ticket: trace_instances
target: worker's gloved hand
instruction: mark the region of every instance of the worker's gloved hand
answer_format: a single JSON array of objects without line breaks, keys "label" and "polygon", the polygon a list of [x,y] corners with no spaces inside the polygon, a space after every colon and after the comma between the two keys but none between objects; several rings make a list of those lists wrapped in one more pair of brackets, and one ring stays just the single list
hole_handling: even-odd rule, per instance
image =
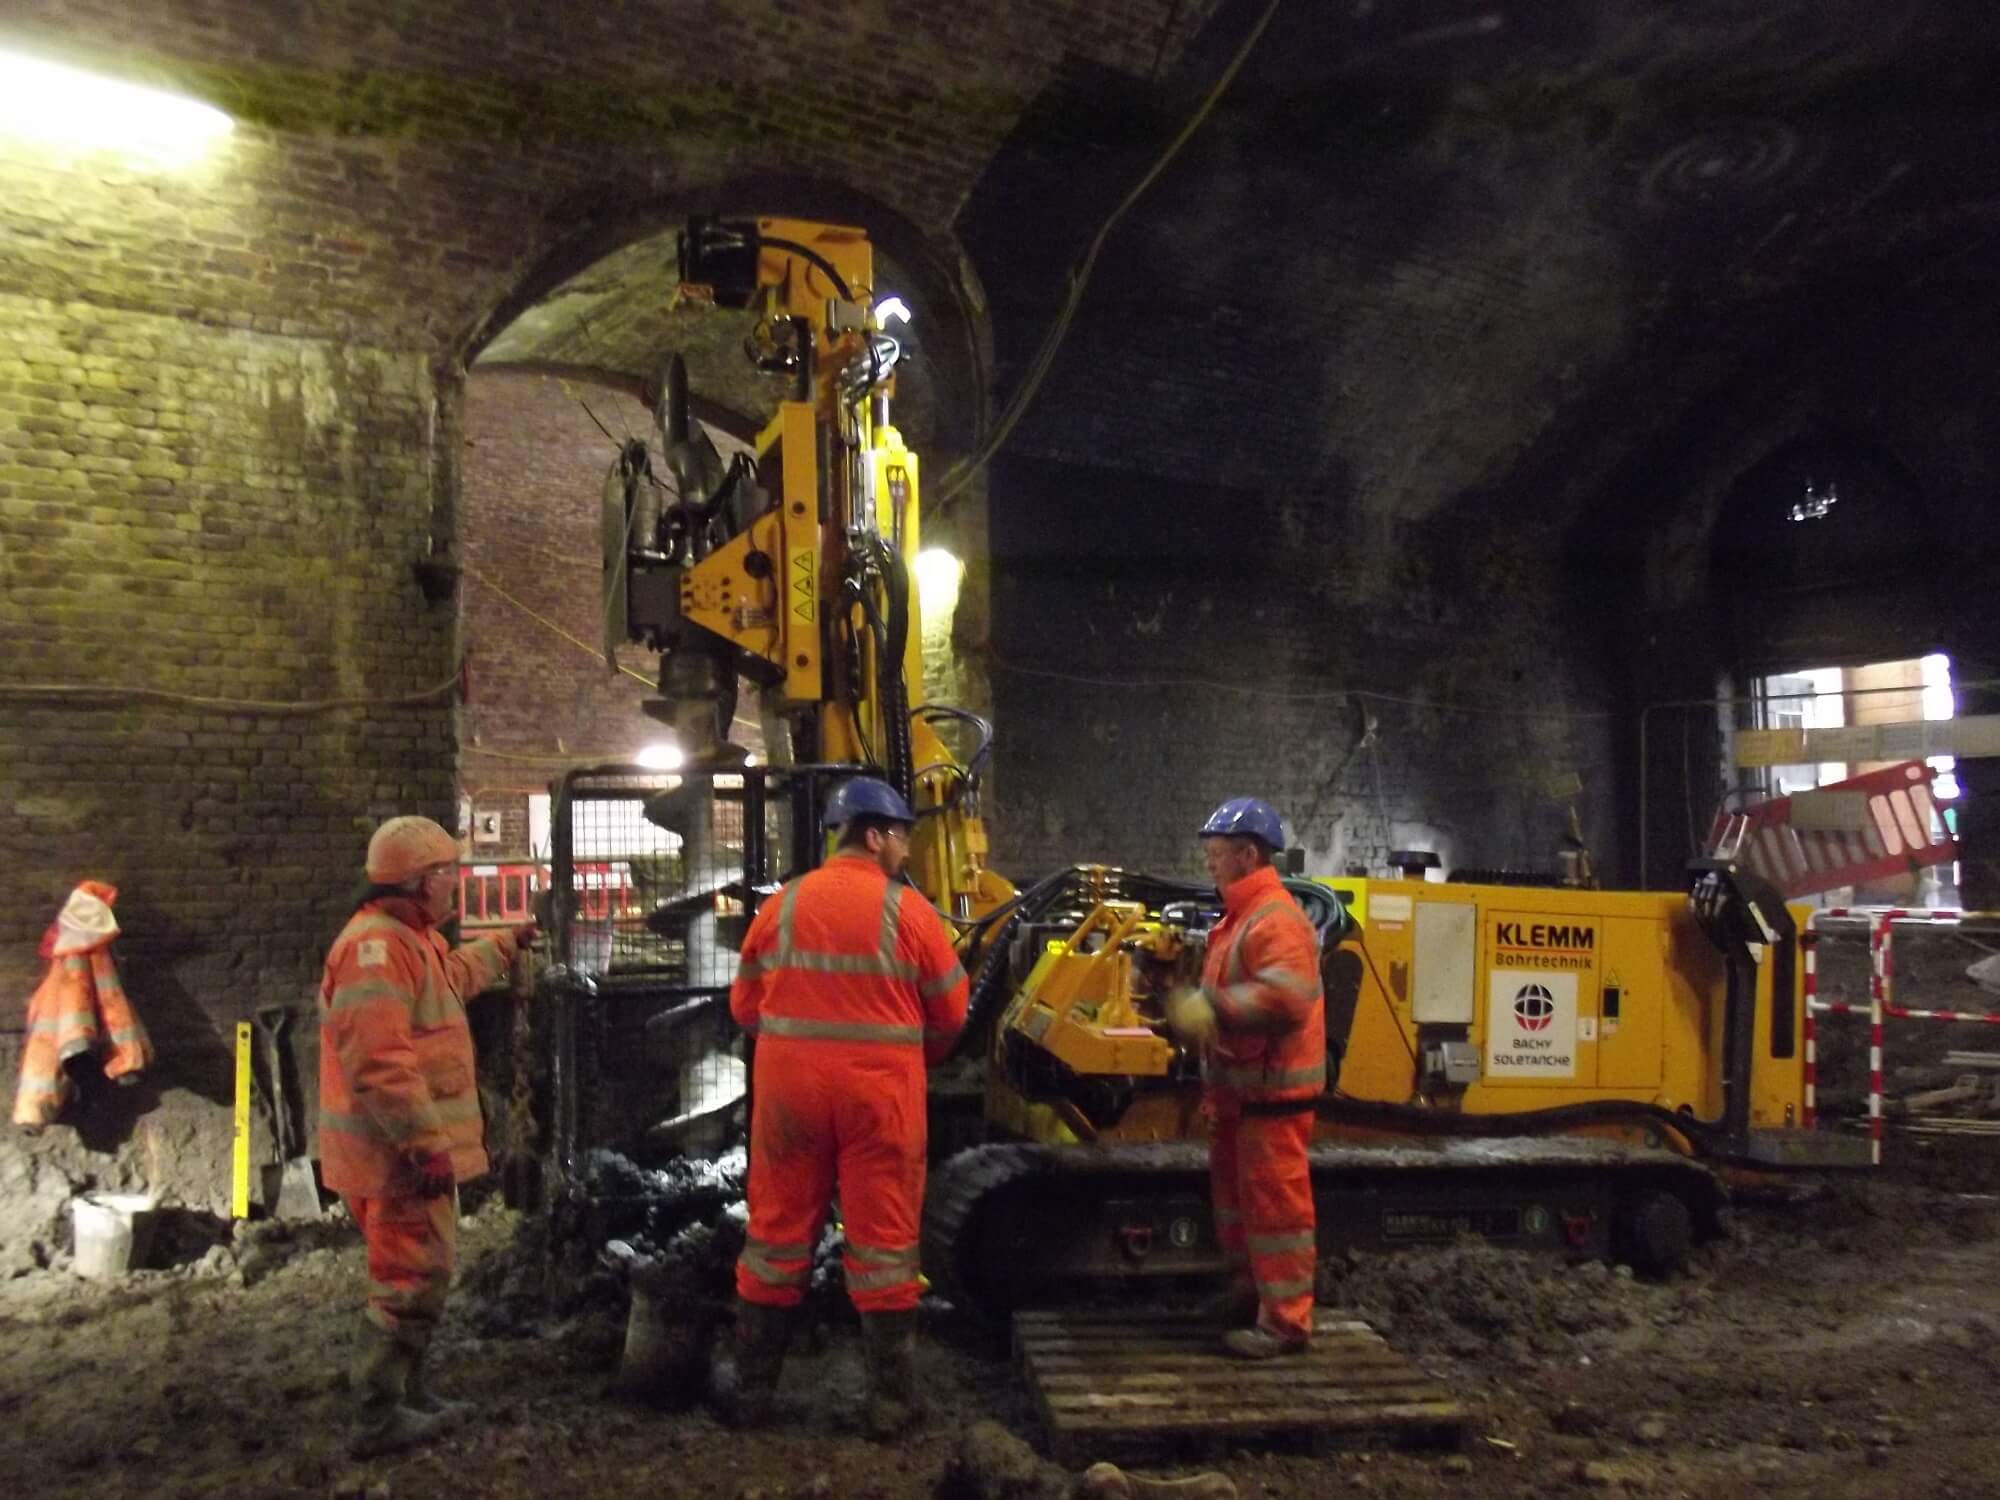
[{"label": "worker's gloved hand", "polygon": [[526,949],[540,937],[538,924],[531,921],[513,928],[510,935],[517,951]]},{"label": "worker's gloved hand", "polygon": [[1179,1039],[1192,1046],[1204,1049],[1214,1041],[1218,1025],[1214,1005],[1200,989],[1182,988],[1172,992],[1166,1001],[1165,1014],[1168,1026]]},{"label": "worker's gloved hand", "polygon": [[448,1152],[437,1151],[425,1153],[412,1153],[404,1159],[417,1184],[415,1195],[424,1198],[443,1197],[452,1191],[455,1179],[451,1158]]}]

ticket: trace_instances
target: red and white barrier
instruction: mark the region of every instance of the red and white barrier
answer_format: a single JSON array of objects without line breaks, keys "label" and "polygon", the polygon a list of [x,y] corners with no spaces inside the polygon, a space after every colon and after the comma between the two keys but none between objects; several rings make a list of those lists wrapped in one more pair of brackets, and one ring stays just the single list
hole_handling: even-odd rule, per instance
[{"label": "red and white barrier", "polygon": [[1816,959],[1819,935],[1812,930],[1810,920],[1799,940],[1802,955],[1805,1010],[1802,1022],[1804,1057],[1804,1095],[1801,1122],[1803,1128],[1809,1130],[1816,1128],[1818,978]]},{"label": "red and white barrier", "polygon": [[[1894,1003],[1894,927],[1899,924],[1923,927],[1952,927],[1967,919],[2000,919],[2000,913],[1941,908],[1835,907],[1812,912],[1800,939],[1804,960],[1805,1015],[1803,1022],[1805,1053],[1805,1083],[1804,1122],[1809,1129],[1816,1117],[1817,1049],[1816,1015],[1869,1015],[1869,1117],[1872,1161],[1879,1166],[1883,1133],[1883,1018],[2000,1024],[2000,1013],[1974,1012],[1905,1007]],[[1866,1007],[1847,1001],[1822,1001],[1818,995],[1816,950],[1819,936],[1815,926],[1822,920],[1867,922],[1870,947],[1870,995]]]},{"label": "red and white barrier", "polygon": [[[1956,1023],[2000,1024],[2000,1013],[1911,1008],[1893,1004],[1883,1005],[1883,1014],[1888,1019],[1933,1020]],[[1817,1002],[1813,1007],[1820,1014],[1855,1015],[1866,1013],[1869,1008],[1852,1002]]]}]

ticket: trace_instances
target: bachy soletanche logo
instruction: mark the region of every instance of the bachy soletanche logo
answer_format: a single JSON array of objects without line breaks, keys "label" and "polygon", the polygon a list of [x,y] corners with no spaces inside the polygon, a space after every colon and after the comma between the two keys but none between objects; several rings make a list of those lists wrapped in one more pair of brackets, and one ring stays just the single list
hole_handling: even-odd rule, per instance
[{"label": "bachy soletanche logo", "polygon": [[1516,993],[1512,1007],[1517,1024],[1525,1031],[1536,1032],[1546,1030],[1552,1023],[1557,1003],[1548,988],[1538,983],[1524,984]]}]

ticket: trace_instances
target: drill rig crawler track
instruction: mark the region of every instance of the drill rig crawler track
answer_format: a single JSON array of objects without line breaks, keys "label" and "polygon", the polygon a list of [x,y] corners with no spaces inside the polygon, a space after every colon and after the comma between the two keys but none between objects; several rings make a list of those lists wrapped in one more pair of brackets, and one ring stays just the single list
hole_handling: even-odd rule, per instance
[{"label": "drill rig crawler track", "polygon": [[[1691,1242],[1719,1232],[1727,1196],[1709,1168],[1673,1151],[1580,1137],[1473,1139],[1399,1146],[1317,1143],[1309,1151],[1321,1257],[1352,1249],[1382,1251],[1447,1244],[1468,1233],[1499,1246],[1598,1258],[1616,1254],[1648,1273],[1663,1273],[1684,1259]],[[1188,1141],[1118,1146],[1005,1144],[967,1148],[944,1163],[928,1184],[921,1260],[938,1296],[988,1317],[1131,1283],[1221,1274],[1225,1268],[1210,1219],[1206,1144]]]}]

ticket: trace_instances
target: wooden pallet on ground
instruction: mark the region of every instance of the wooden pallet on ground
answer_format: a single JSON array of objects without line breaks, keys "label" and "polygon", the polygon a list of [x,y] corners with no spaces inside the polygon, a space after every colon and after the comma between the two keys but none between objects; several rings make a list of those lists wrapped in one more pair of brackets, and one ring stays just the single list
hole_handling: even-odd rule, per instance
[{"label": "wooden pallet on ground", "polygon": [[1316,1453],[1343,1447],[1462,1447],[1468,1416],[1448,1392],[1391,1347],[1365,1323],[1329,1309],[1318,1312],[1312,1345],[1301,1354],[1263,1362],[1240,1361],[1220,1349],[1220,1329],[1185,1314],[1158,1310],[1077,1310],[1017,1312],[1012,1326],[1015,1354],[1045,1427],[1052,1458],[1069,1466],[1137,1453],[1190,1449],[1205,1453],[1246,1446],[1304,1445]]}]

